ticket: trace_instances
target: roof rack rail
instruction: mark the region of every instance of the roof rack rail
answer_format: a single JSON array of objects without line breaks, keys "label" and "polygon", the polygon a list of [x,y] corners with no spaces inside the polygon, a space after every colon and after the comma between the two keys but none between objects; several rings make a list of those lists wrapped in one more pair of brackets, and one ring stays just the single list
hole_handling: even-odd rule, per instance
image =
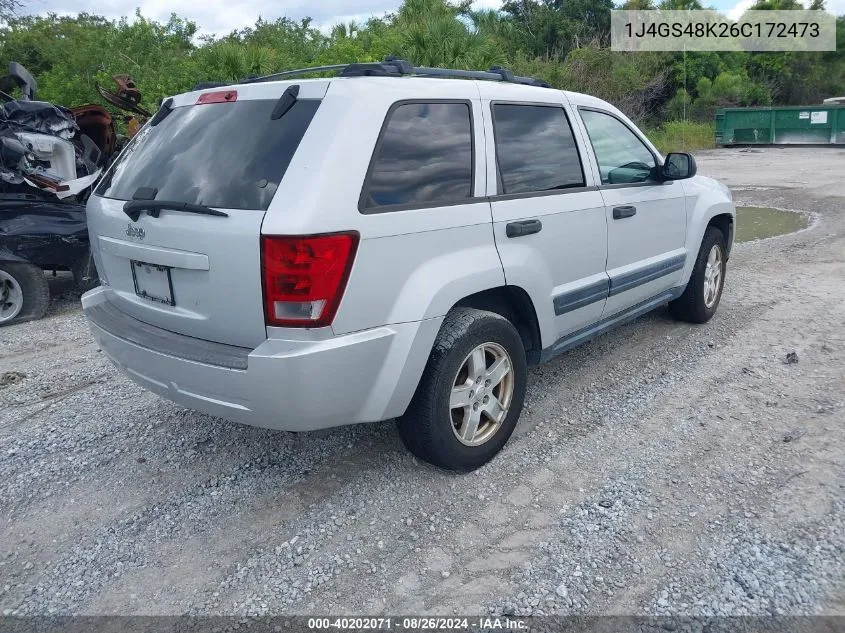
[{"label": "roof rack rail", "polygon": [[329,65],[289,70],[258,77],[253,77],[243,80],[242,83],[252,83],[270,81],[311,73],[328,72],[339,72],[340,77],[375,76],[410,76],[469,79],[497,81],[549,88],[549,84],[545,81],[529,77],[516,76],[509,70],[495,65],[487,71],[479,71],[413,66],[409,61],[390,56],[382,62],[369,62]]}]

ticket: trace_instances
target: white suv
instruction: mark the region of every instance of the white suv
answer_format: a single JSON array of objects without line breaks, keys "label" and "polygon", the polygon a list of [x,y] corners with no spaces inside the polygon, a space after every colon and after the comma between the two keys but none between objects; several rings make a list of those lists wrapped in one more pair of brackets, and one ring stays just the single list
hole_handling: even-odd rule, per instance
[{"label": "white suv", "polygon": [[469,72],[413,67],[399,60],[321,69],[340,71],[332,78],[292,80],[297,71],[170,97],[102,179],[88,204],[89,233],[101,286],[83,296],[83,309],[104,352],[138,384],[187,407],[252,425],[296,431],[397,418],[402,441],[416,456],[443,467],[470,471],[492,458],[510,437],[522,409],[528,365],[546,361],[604,331],[667,303],[678,318],[699,323],[709,320],[719,303],[734,232],[735,209],[726,186],[696,174],[690,154],[661,155],[620,111],[600,99],[550,88],[504,71]]}]

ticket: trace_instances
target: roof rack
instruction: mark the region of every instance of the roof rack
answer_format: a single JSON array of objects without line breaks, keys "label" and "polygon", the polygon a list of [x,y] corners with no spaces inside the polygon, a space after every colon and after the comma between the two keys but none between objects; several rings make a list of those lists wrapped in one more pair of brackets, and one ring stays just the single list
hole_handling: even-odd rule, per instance
[{"label": "roof rack", "polygon": [[270,81],[312,73],[339,71],[339,76],[344,77],[371,76],[387,76],[391,77],[408,76],[471,79],[497,81],[549,88],[549,84],[545,81],[529,77],[516,76],[509,70],[496,66],[491,67],[488,71],[477,71],[413,66],[410,62],[391,56],[380,62],[355,63],[320,66],[284,71],[263,76],[245,79],[242,83],[253,83]]}]

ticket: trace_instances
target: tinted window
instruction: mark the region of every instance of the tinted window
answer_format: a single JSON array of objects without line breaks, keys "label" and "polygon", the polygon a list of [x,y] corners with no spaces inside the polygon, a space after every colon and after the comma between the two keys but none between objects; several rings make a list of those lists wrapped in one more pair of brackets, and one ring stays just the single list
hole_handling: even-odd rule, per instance
[{"label": "tinted window", "polygon": [[118,163],[99,185],[96,194],[128,201],[139,187],[153,187],[158,188],[157,199],[236,209],[257,209],[266,210],[319,104],[319,100],[300,100],[278,120],[270,120],[277,100],[271,99],[177,107],[156,126],[143,128],[123,153]]},{"label": "tinted window", "polygon": [[425,205],[458,201],[472,196],[472,143],[469,105],[464,103],[410,103],[400,105],[391,111],[374,154],[371,173],[365,187],[364,207],[369,208],[390,205]]},{"label": "tinted window", "polygon": [[555,107],[498,104],[493,106],[494,131],[497,157],[502,183],[502,193],[508,194],[543,191],[584,186],[584,178],[579,156],[570,125],[563,108]]},{"label": "tinted window", "polygon": [[609,114],[582,109],[581,116],[587,129],[600,169],[602,183],[607,184],[632,183],[645,181],[649,178],[655,165],[654,156],[638,137],[623,123]]}]

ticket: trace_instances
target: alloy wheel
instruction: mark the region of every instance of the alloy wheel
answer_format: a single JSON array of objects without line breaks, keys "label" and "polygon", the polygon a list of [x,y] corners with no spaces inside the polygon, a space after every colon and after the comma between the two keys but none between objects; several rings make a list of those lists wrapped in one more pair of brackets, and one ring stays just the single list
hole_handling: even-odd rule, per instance
[{"label": "alloy wheel", "polygon": [[722,250],[718,244],[714,244],[708,255],[704,276],[703,290],[703,294],[705,306],[709,309],[713,307],[720,293],[723,275],[723,261]]},{"label": "alloy wheel", "polygon": [[507,415],[514,392],[514,382],[513,367],[509,354],[502,346],[496,343],[488,342],[480,345],[471,351],[462,364],[453,382],[449,405],[453,432],[459,441],[468,446],[477,446],[486,442],[496,434]]}]

